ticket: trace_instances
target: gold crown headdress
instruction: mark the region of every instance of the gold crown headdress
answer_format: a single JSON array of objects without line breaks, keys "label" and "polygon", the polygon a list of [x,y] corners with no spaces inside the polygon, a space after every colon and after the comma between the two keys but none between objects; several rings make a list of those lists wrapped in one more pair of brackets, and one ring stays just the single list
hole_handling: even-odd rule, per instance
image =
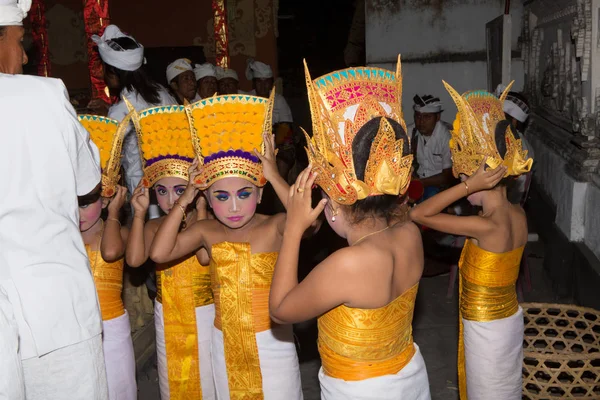
[{"label": "gold crown headdress", "polygon": [[272,115],[274,96],[273,90],[269,99],[265,98],[247,95],[228,95],[216,96],[201,100],[186,107],[191,125],[193,147],[203,167],[201,174],[196,178],[196,183],[206,187],[219,180],[228,177],[239,177],[245,179],[255,185],[261,187],[267,184],[263,174],[263,168],[258,157],[254,155],[253,150],[257,149],[264,155],[264,147],[263,138],[265,133],[272,133]]},{"label": "gold crown headdress", "polygon": [[[312,118],[313,138],[307,137],[307,155],[317,175],[316,182],[333,200],[340,204],[350,205],[361,199],[371,196],[387,194],[394,195],[404,194],[409,186],[411,175],[412,156],[401,109],[402,89],[401,63],[399,55],[396,73],[384,69],[368,67],[352,68],[336,71],[313,80],[312,81],[305,61],[306,82]],[[369,121],[377,117],[382,117],[377,134],[372,144],[363,180],[359,180],[356,175],[353,162],[352,143],[359,130]],[[404,130],[404,137],[397,140],[394,129],[388,119],[398,122]]]},{"label": "gold crown headdress", "polygon": [[160,106],[147,109],[139,112],[133,111],[133,121],[138,134],[138,140],[144,173],[143,184],[147,187],[151,187],[159,180],[166,177],[175,177],[189,180],[189,169],[195,157],[190,135],[190,126],[184,106]]},{"label": "gold crown headdress", "polygon": [[121,154],[123,139],[129,125],[131,114],[129,114],[119,123],[118,121],[98,115],[83,114],[78,116],[79,121],[89,133],[91,139],[98,148],[100,157],[100,163],[102,171],[102,190],[101,195],[104,197],[112,197],[115,193],[116,186],[120,179],[121,158]]},{"label": "gold crown headdress", "polygon": [[503,103],[513,83],[512,81],[499,98],[489,92],[481,90],[465,92],[462,96],[443,80],[444,85],[456,104],[458,110],[451,134],[450,147],[453,163],[453,173],[457,177],[461,174],[472,175],[479,167],[484,158],[488,157],[486,163],[492,169],[504,164],[508,169],[505,176],[517,176],[530,171],[533,162],[533,158],[527,158],[527,151],[522,149],[522,141],[513,134],[509,124],[506,128],[505,138],[506,144],[506,153],[504,157],[500,157],[495,140],[495,133],[497,124],[506,119],[503,109]]}]

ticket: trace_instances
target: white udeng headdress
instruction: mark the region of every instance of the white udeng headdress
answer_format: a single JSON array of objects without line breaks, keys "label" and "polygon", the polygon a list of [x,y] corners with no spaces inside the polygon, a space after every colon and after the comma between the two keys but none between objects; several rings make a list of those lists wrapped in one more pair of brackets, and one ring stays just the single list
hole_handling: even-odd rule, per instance
[{"label": "white udeng headdress", "polygon": [[[93,35],[92,40],[97,44],[100,55],[104,62],[117,68],[126,71],[134,71],[140,68],[145,63],[144,54],[144,47],[132,37],[123,33],[116,25],[110,25],[106,27],[103,36]],[[137,42],[138,48],[128,50],[120,48],[116,43],[108,41],[123,37],[127,37]]]},{"label": "white udeng headdress", "polygon": [[167,82],[169,83],[175,78],[182,73],[188,71],[192,71],[191,61],[185,58],[181,58],[176,60],[167,66],[166,74],[167,78]]},{"label": "white udeng headdress", "polygon": [[268,65],[250,58],[247,61],[247,65],[245,73],[247,79],[251,80],[255,78],[262,79],[273,78],[273,73],[271,67]]},{"label": "white udeng headdress", "polygon": [[196,64],[194,70],[195,77],[197,81],[205,77],[211,76],[212,77],[216,77],[216,68],[213,64],[209,63],[206,63],[202,64]]},{"label": "white udeng headdress", "polygon": [[22,20],[26,17],[29,10],[31,6],[32,0],[0,0],[0,26],[22,26]]}]

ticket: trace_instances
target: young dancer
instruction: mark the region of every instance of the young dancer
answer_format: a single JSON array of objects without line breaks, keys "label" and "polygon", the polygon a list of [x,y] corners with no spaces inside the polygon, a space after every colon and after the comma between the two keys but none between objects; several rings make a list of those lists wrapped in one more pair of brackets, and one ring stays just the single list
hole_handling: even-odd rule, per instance
[{"label": "young dancer", "polygon": [[[333,72],[312,81],[306,67],[308,92],[313,124],[313,138],[309,140],[308,154],[311,164],[299,177],[289,193],[287,218],[282,248],[275,269],[270,298],[271,317],[276,321],[290,324],[318,317],[319,345],[322,367],[319,373],[322,399],[430,399],[428,380],[424,360],[412,337],[412,323],[415,299],[424,265],[422,245],[419,231],[415,225],[408,221],[405,195],[411,179],[412,156],[401,109],[402,85],[399,58],[396,73],[378,68],[360,67]],[[348,241],[349,247],[336,251],[315,267],[303,281],[298,283],[298,260],[301,232],[317,218],[323,209],[328,223],[337,234]],[[311,208],[311,188],[314,182],[322,189],[324,198],[316,208]]]},{"label": "young dancer", "polygon": [[[214,318],[214,305],[206,256],[193,250],[167,262],[156,265],[157,287],[157,297],[155,303],[155,319],[160,391],[162,399],[215,399],[211,359],[211,328]],[[184,191],[188,182],[188,172],[194,156],[188,119],[183,106],[153,107],[133,114],[133,119],[137,132],[142,155],[144,176],[135,190],[131,201],[134,211],[134,217],[127,245],[126,262],[133,267],[138,267],[147,261],[151,243],[158,228],[164,221],[165,217],[145,221],[149,203],[149,191],[154,189],[160,209],[166,214],[173,208],[178,208],[176,201]],[[203,199],[193,200],[185,210],[184,218],[178,221],[176,231],[185,231],[193,226],[199,220],[206,218],[206,207]]]},{"label": "young dancer", "polygon": [[101,184],[92,193],[78,198],[80,218],[79,226],[85,245],[98,296],[103,323],[102,341],[105,361],[109,395],[110,400],[137,400],[137,389],[135,371],[135,359],[129,317],[122,300],[123,278],[125,244],[127,240],[128,228],[121,226],[119,215],[126,198],[126,188],[118,185],[123,137],[130,121],[130,116],[125,117],[121,124],[114,120],[94,115],[79,115],[79,120],[89,133],[91,139],[99,149],[102,177]]},{"label": "young dancer", "polygon": [[[515,286],[519,271],[520,262],[528,234],[526,217],[522,208],[507,201],[506,183],[531,169],[532,160],[522,148],[522,143],[505,117],[502,105],[510,86],[504,92],[499,99],[486,91],[472,91],[459,95],[451,86],[444,82],[458,109],[450,143],[452,154],[454,175],[461,178],[462,182],[414,207],[410,214],[414,221],[439,231],[468,237],[459,262],[460,274],[460,329],[458,366],[460,399],[512,400],[521,398],[522,384],[521,368],[522,364],[523,318],[522,311],[518,304]],[[483,207],[480,215],[463,217],[441,213],[451,204],[465,196],[472,205]]]},{"label": "young dancer", "polygon": [[[190,171],[190,183],[156,233],[150,255],[156,262],[168,262],[202,248],[207,250],[210,257],[211,282],[215,299],[216,316],[214,321],[212,358],[218,399],[302,399],[299,366],[290,325],[277,325],[269,318],[268,299],[271,279],[281,243],[285,214],[268,216],[255,213],[261,198],[262,189],[268,178],[282,197],[287,191],[287,185],[277,172],[272,139],[264,141],[262,136],[271,137],[271,119],[273,96],[269,99],[244,95],[227,95],[209,98],[188,106],[187,110],[192,124],[192,135],[198,160]],[[197,222],[184,231],[179,231],[178,227],[187,207],[192,204],[198,192],[198,188],[202,188],[216,219]],[[258,155],[253,153],[255,149],[260,150]]]}]

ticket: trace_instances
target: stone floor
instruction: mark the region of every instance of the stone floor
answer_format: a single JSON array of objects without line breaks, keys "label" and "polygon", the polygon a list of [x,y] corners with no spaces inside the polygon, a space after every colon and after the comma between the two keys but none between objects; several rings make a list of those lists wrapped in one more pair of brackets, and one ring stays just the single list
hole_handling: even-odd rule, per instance
[{"label": "stone floor", "polygon": [[[449,299],[446,297],[449,279],[448,274],[425,279],[421,281],[414,317],[414,340],[420,347],[426,363],[429,377],[431,393],[434,400],[451,400],[458,399],[456,369],[457,345],[457,287],[453,297]],[[316,325],[313,321],[297,326],[295,330],[298,337],[304,400],[320,400],[319,387],[317,375],[320,363],[316,347]],[[525,291],[523,300],[529,302],[554,302],[554,297],[550,281],[544,272],[542,264],[544,251],[543,243],[530,243],[526,251],[531,275],[532,291]],[[138,384],[140,400],[159,400],[158,383],[155,361],[152,361],[144,370],[140,371]]]}]

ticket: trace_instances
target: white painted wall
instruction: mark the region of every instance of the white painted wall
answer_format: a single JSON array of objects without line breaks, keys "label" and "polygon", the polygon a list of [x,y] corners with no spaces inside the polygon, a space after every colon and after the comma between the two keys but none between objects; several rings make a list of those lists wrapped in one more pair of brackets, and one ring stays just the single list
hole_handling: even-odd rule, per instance
[{"label": "white painted wall", "polygon": [[[422,4],[435,2],[425,2],[418,0],[371,0],[366,10],[366,48],[367,64],[393,70],[395,69],[395,61],[398,54],[407,59],[422,58],[448,53],[486,52],[486,23],[503,14],[505,0],[467,0],[439,1],[440,6]],[[415,94],[432,94],[440,97],[445,107],[444,120],[452,122],[456,112],[454,104],[441,83],[443,78],[459,92],[470,90],[487,88],[487,63],[483,61],[465,62],[412,63],[408,62],[403,64],[404,89],[403,98],[403,106],[405,119],[408,125],[413,122],[412,99]],[[512,1],[511,9],[512,25],[512,48],[517,51],[517,41],[521,31],[522,1]],[[523,64],[521,60],[512,60],[512,79],[516,80],[514,88],[520,91],[523,87]]]}]

